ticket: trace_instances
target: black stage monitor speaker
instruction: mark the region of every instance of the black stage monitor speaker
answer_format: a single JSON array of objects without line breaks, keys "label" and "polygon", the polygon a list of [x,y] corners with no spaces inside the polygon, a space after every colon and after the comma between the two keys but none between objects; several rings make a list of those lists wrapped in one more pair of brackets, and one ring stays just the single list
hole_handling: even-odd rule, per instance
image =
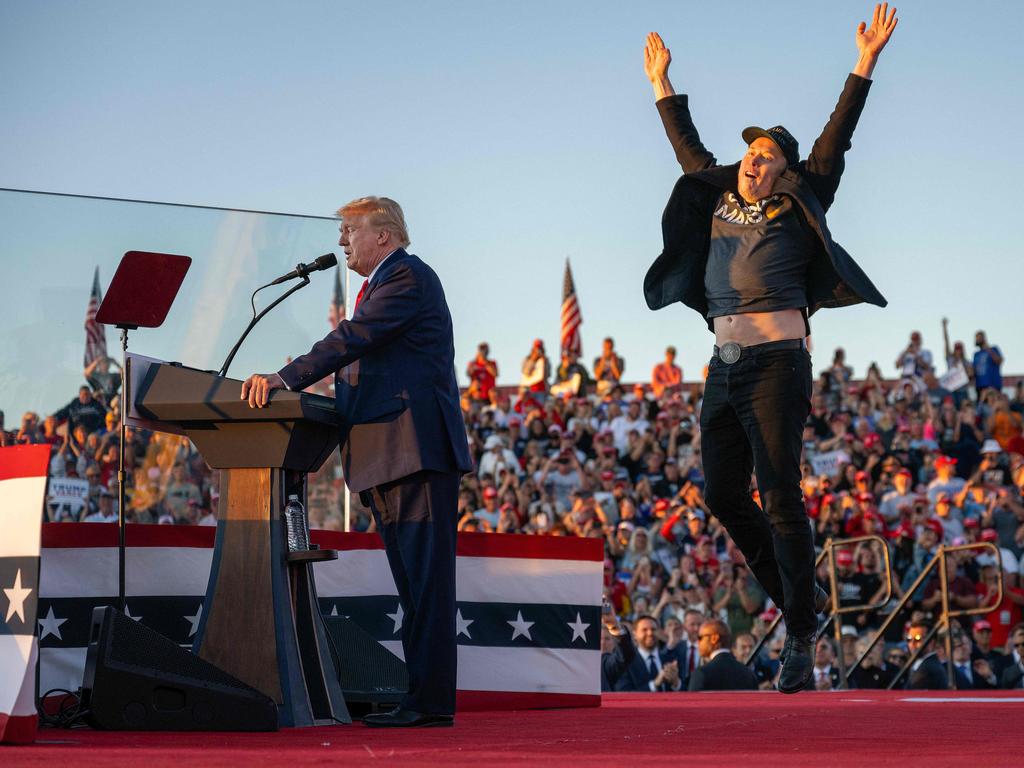
[{"label": "black stage monitor speaker", "polygon": [[153,630],[108,606],[93,609],[82,691],[83,707],[89,711],[89,723],[96,728],[110,730],[172,731],[274,731],[278,729],[277,706],[271,698],[243,683]]},{"label": "black stage monitor speaker", "polygon": [[390,709],[397,705],[408,689],[408,676],[405,663],[389,651],[352,620],[344,616],[324,616],[330,638],[338,652],[339,679],[346,703],[355,718],[369,712]]}]

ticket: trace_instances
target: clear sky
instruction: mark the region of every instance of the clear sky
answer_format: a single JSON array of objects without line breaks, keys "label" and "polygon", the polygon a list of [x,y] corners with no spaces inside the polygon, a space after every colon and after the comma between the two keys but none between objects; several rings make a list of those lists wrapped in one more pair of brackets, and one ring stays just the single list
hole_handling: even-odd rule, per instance
[{"label": "clear sky", "polygon": [[[584,352],[591,359],[608,333],[627,358],[627,378],[646,377],[667,343],[677,345],[687,378],[698,376],[713,341],[700,317],[679,305],[652,314],[641,296],[642,275],[661,249],[660,215],[678,173],[641,67],[644,35],[659,30],[673,52],[672,80],[689,95],[700,135],[722,162],[733,162],[744,149],[739,132],[746,125],[784,123],[808,152],[856,59],[854,28],[873,7],[862,0],[747,2],[360,2],[3,0],[0,11],[0,186],[323,215],[357,195],[386,193],[405,207],[415,252],[438,268],[453,312],[460,370],[480,340],[488,340],[508,382],[535,336],[556,348],[563,261],[571,257],[584,320]],[[900,25],[881,59],[830,220],[830,229],[890,300],[888,310],[865,306],[824,311],[812,319],[818,369],[841,343],[859,375],[875,359],[889,372],[911,329],[922,329],[927,347],[941,351],[940,317],[949,316],[953,336],[970,342],[982,327],[1008,358],[1003,370],[1024,371],[1021,248],[1014,200],[1024,172],[1021,150],[1024,4],[1018,0],[963,2],[914,0],[898,4]],[[56,285],[84,307],[96,257],[62,252],[58,268],[13,264],[20,256],[0,234],[0,276],[28,273],[37,282],[16,292],[31,298]],[[286,270],[335,246],[329,226],[321,247],[300,238],[295,250],[264,259],[250,281],[236,279],[224,300],[244,306],[258,276]],[[299,354],[323,331],[330,279],[305,289],[317,309],[293,344]],[[57,219],[40,238],[86,236]],[[84,339],[79,321],[58,330],[64,344]],[[108,281],[118,254],[111,252],[101,270]],[[37,323],[27,344],[48,343]],[[14,367],[9,345],[0,365]],[[21,402],[4,391],[1,406]]]}]

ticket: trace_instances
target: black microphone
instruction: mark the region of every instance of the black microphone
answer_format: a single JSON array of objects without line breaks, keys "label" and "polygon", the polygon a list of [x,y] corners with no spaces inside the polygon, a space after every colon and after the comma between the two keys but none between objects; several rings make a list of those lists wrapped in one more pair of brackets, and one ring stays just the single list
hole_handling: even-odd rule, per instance
[{"label": "black microphone", "polygon": [[337,259],[334,253],[329,253],[319,257],[312,262],[307,264],[298,264],[294,270],[272,281],[269,285],[274,285],[282,283],[295,278],[305,278],[311,272],[325,270],[337,265]]}]

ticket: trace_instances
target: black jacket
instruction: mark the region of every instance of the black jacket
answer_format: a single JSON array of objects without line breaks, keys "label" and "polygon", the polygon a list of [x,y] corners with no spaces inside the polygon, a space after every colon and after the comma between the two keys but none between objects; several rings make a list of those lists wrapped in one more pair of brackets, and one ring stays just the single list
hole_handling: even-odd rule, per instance
[{"label": "black jacket", "polygon": [[949,690],[947,666],[940,661],[935,653],[931,652],[923,657],[917,669],[910,672],[906,689],[917,690]]},{"label": "black jacket", "polygon": [[601,653],[601,688],[602,692],[614,691],[618,682],[632,663],[637,654],[630,633],[626,632],[617,639],[616,648],[612,653]]},{"label": "black jacket", "polygon": [[759,687],[756,675],[751,669],[740,662],[729,652],[727,651],[716,656],[705,664],[698,666],[690,677],[688,691],[755,690]]},{"label": "black jacket", "polygon": [[[676,184],[664,212],[662,222],[664,249],[645,276],[644,291],[649,308],[656,310],[680,300],[707,319],[708,308],[704,281],[714,206],[720,194],[726,190],[737,192],[738,164],[719,166],[713,154],[702,145],[689,113],[687,95],[678,95],[658,100],[657,107],[684,174]],[[809,267],[807,283],[808,316],[823,307],[838,307],[865,302],[885,307],[886,301],[849,254],[831,238],[824,215],[833,202],[845,164],[844,154],[851,146],[851,139],[872,81],[850,74],[837,105],[807,159],[789,167],[776,182],[772,192],[789,195],[797,202],[795,209],[813,231],[820,246]]]}]

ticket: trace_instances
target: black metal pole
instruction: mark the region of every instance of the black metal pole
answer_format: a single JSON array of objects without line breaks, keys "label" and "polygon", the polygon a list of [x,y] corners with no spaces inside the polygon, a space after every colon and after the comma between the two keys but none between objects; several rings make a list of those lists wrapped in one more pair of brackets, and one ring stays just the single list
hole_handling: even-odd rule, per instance
[{"label": "black metal pole", "polygon": [[128,373],[127,350],[128,328],[120,325],[121,331],[122,360],[121,375],[122,380],[120,414],[119,466],[118,477],[119,488],[118,507],[118,608],[122,613],[126,613],[126,586],[125,569],[126,551],[125,528],[125,500],[126,482],[125,459],[126,419],[127,410],[130,406],[130,396],[129,387],[130,377]]}]

